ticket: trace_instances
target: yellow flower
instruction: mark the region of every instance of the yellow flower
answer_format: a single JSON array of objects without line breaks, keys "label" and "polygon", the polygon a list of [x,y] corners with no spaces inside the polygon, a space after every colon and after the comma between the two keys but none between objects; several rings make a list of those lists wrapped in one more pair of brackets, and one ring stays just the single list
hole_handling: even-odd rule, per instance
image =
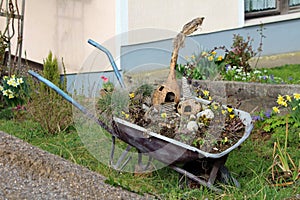
[{"label": "yellow flower", "polygon": [[223,57],[222,56],[218,56],[217,59],[217,61],[222,61],[223,59]]},{"label": "yellow flower", "polygon": [[17,78],[17,82],[18,84],[22,84],[24,82],[22,78]]},{"label": "yellow flower", "polygon": [[280,113],[280,111],[278,107],[275,106],[272,108],[275,113]]},{"label": "yellow flower", "polygon": [[300,98],[300,93],[295,93],[293,94],[294,98],[294,99],[299,100]]},{"label": "yellow flower", "polygon": [[281,105],[284,105],[282,106],[287,107],[287,102],[285,101],[283,101]]},{"label": "yellow flower", "polygon": [[213,108],[216,110],[219,108],[217,104],[213,104]]},{"label": "yellow flower", "polygon": [[9,100],[10,99],[14,98],[14,96],[11,92],[8,96]]},{"label": "yellow flower", "polygon": [[282,104],[284,101],[284,97],[280,95],[279,95],[277,99],[277,103],[280,105],[282,105]]},{"label": "yellow flower", "polygon": [[228,107],[227,110],[230,114],[233,110],[233,108]]},{"label": "yellow flower", "polygon": [[228,143],[228,138],[226,136],[224,139],[225,144],[227,141]]},{"label": "yellow flower", "polygon": [[229,116],[232,120],[235,116],[235,114],[230,114]]},{"label": "yellow flower", "polygon": [[191,58],[193,61],[195,59],[195,55],[192,55]]},{"label": "yellow flower", "polygon": [[10,78],[7,82],[8,85],[12,86],[14,84],[15,80],[11,78],[11,80]]},{"label": "yellow flower", "polygon": [[208,61],[212,61],[213,60],[213,56],[209,56],[208,59]]},{"label": "yellow flower", "polygon": [[3,79],[3,80],[7,80],[8,78],[8,76],[4,76]]},{"label": "yellow flower", "polygon": [[217,53],[214,51],[211,52],[212,55],[216,55]]},{"label": "yellow flower", "polygon": [[167,116],[167,114],[165,113],[161,113],[161,116],[164,120]]},{"label": "yellow flower", "polygon": [[125,117],[127,120],[129,118],[129,114],[128,114],[123,111],[121,112]]},{"label": "yellow flower", "polygon": [[4,90],[3,93],[4,96],[8,96],[9,94],[8,90]]},{"label": "yellow flower", "polygon": [[4,88],[0,85],[0,91],[3,91]]},{"label": "yellow flower", "polygon": [[205,57],[209,54],[207,52],[203,51],[201,55],[204,57]]},{"label": "yellow flower", "polygon": [[208,99],[209,100],[211,101],[212,99],[213,98],[209,96]]},{"label": "yellow flower", "polygon": [[15,75],[12,75],[11,78],[15,79]]},{"label": "yellow flower", "polygon": [[133,92],[129,94],[129,96],[131,99],[135,97],[135,96],[134,92]]},{"label": "yellow flower", "polygon": [[291,109],[294,111],[297,109],[297,106],[296,106]]},{"label": "yellow flower", "polygon": [[206,90],[201,91],[203,92],[204,96],[209,96],[209,92],[210,91]]},{"label": "yellow flower", "polygon": [[226,110],[223,110],[221,111],[224,116],[226,114]]}]

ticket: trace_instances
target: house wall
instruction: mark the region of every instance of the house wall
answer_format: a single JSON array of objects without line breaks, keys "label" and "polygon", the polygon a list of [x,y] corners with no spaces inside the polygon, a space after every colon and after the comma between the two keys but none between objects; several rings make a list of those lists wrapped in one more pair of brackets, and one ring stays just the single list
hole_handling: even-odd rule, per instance
[{"label": "house wall", "polygon": [[[78,72],[84,60],[94,49],[86,41],[91,38],[100,43],[104,42],[115,35],[116,31],[116,1],[98,0],[31,0],[26,2],[25,11],[23,43],[23,55],[24,59],[26,50],[26,58],[39,63],[43,63],[43,59],[46,58],[50,50],[55,54],[60,62],[62,57],[67,70],[67,73],[71,73]],[[5,26],[5,20],[2,19],[0,23],[1,28]],[[110,51],[114,52],[115,48]]]},{"label": "house wall", "polygon": [[[128,38],[128,44],[153,41],[154,39],[159,40],[174,37],[174,33],[179,32],[184,24],[197,17],[205,17],[205,18],[201,32],[205,33],[223,30],[230,29],[242,26],[244,21],[244,8],[243,1],[237,0],[200,0],[202,1],[196,0],[165,0],[160,2],[153,0],[130,0],[128,6],[128,29],[131,30],[143,29],[148,28],[160,30],[161,35],[152,35],[155,33],[147,34],[145,31],[144,35],[136,35]],[[161,33],[165,30],[165,34]]]},{"label": "house wall", "polygon": [[[172,44],[172,38],[159,41],[122,46],[121,53],[121,66],[125,73],[130,72],[137,72],[146,70],[150,71],[154,69],[165,68],[169,66],[171,55],[173,49]],[[255,51],[258,47],[261,39],[260,34],[260,28],[261,24],[250,24],[244,27],[208,33],[203,33],[192,36],[186,39],[185,47],[180,50],[178,62],[181,63],[186,63],[186,57],[190,56],[194,53],[199,53],[204,50],[211,50],[215,47],[225,45],[229,50],[232,44],[234,34],[239,34],[245,38],[249,35],[253,40],[252,45]],[[277,54],[281,54],[295,52],[300,52],[300,41],[299,37],[300,33],[300,19],[298,16],[297,18],[286,20],[270,22],[263,24],[263,29],[262,33],[266,37],[262,39],[263,45],[263,49],[262,56],[267,56]],[[300,63],[299,53],[295,59]]]}]

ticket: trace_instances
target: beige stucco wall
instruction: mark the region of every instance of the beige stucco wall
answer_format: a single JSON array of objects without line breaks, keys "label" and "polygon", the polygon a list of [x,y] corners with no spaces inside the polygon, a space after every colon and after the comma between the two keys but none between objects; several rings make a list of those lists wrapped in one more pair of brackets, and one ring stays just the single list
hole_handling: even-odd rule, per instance
[{"label": "beige stucco wall", "polygon": [[[95,48],[94,48],[86,42],[90,38],[100,43],[102,43],[115,35],[115,1],[101,0],[31,0],[26,2],[23,43],[23,52],[26,51],[27,59],[41,63],[47,56],[50,50],[57,56],[59,61],[63,58],[68,73],[77,72],[86,58]],[[1,27],[4,27],[3,20],[1,22]]]},{"label": "beige stucco wall", "polygon": [[[148,28],[153,28],[161,30],[165,29],[173,31],[180,31],[184,24],[197,17],[206,17],[201,30],[198,31],[194,34],[204,33],[235,28],[243,25],[244,16],[239,16],[244,13],[243,8],[243,1],[239,0],[166,0],[162,1],[154,0],[130,0],[128,7],[128,24],[129,30]],[[137,43],[151,39],[151,35],[141,37],[129,37],[129,43]],[[162,34],[162,38],[167,37]]]},{"label": "beige stucco wall", "polygon": [[[228,29],[237,27],[243,25],[243,16],[238,16],[243,13],[241,0],[167,0],[161,1],[157,0],[31,0],[26,2],[23,43],[23,58],[26,50],[27,59],[40,63],[46,58],[50,50],[57,56],[59,61],[63,58],[68,73],[77,73],[83,65],[95,65],[96,69],[87,69],[91,71],[95,71],[99,70],[99,65],[105,71],[109,65],[107,58],[104,54],[98,53],[102,56],[96,59],[98,62],[90,63],[86,61],[91,56],[96,56],[94,48],[86,42],[90,38],[106,46],[112,53],[115,58],[118,59],[118,49],[120,45],[119,40],[114,41],[110,40],[120,33],[130,31],[135,33],[122,37],[122,44],[130,44],[162,39],[171,38],[179,31],[183,25],[195,17],[202,16],[206,18],[201,30],[196,32],[196,34]],[[160,31],[134,31],[146,28],[152,28]],[[0,27],[4,27],[5,20],[0,19]]]}]

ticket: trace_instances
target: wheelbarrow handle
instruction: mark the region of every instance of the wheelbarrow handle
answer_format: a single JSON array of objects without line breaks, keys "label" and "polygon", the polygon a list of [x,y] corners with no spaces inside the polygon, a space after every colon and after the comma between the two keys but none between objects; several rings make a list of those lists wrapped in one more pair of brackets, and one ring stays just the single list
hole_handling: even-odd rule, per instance
[{"label": "wheelbarrow handle", "polygon": [[122,77],[114,60],[112,55],[109,51],[109,50],[104,47],[96,42],[90,39],[89,38],[88,43],[92,45],[98,49],[104,52],[107,56],[113,68],[115,74],[122,88],[125,88],[125,85],[123,81]]},{"label": "wheelbarrow handle", "polygon": [[76,101],[62,90],[50,81],[43,77],[37,73],[31,70],[29,70],[28,73],[42,82],[52,89],[56,92],[66,100],[82,112],[88,117],[93,120],[103,128],[111,134],[115,136],[115,134],[113,130],[108,127],[105,123],[100,120],[95,116],[89,112],[88,111],[87,109]]}]

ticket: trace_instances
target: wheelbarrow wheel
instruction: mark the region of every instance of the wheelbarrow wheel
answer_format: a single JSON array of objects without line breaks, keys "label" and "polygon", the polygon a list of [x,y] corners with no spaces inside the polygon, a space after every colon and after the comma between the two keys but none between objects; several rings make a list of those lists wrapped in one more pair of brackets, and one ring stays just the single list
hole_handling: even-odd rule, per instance
[{"label": "wheelbarrow wheel", "polygon": [[240,188],[240,184],[231,174],[227,168],[223,164],[219,169],[217,177],[217,180],[221,183],[227,185],[234,186],[238,188]]}]

